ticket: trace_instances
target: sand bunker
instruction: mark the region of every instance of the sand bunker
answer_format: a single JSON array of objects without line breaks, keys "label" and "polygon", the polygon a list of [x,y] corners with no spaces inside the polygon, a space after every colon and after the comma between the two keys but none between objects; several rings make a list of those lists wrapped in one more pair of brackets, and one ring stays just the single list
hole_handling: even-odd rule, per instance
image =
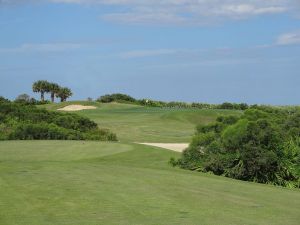
[{"label": "sand bunker", "polygon": [[76,105],[69,105],[67,106],[66,106],[63,108],[58,109],[58,110],[63,111],[77,111],[84,110],[94,109],[98,108],[94,106],[90,106]]},{"label": "sand bunker", "polygon": [[183,150],[184,150],[190,145],[185,143],[179,143],[181,144],[177,143],[140,143],[140,144],[152,146],[163,148],[170,150],[172,150],[178,152],[183,152]]}]

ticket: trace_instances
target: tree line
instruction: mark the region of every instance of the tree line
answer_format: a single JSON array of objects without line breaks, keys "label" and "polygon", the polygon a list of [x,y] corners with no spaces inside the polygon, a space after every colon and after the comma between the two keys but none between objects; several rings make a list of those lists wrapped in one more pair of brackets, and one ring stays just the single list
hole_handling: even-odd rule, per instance
[{"label": "tree line", "polygon": [[35,82],[34,82],[32,86],[32,88],[33,92],[38,93],[40,93],[40,98],[42,103],[43,102],[45,101],[45,95],[46,93],[50,93],[51,100],[52,104],[55,100],[55,96],[57,98],[60,98],[60,101],[63,102],[73,95],[73,94],[70,88],[66,87],[62,87],[56,83],[50,82],[49,82],[46,80],[39,80]]},{"label": "tree line", "polygon": [[170,102],[159,101],[148,99],[136,99],[128,95],[119,93],[114,93],[116,94],[107,94],[102,96],[97,99],[98,102],[105,103],[115,102],[124,103],[134,104],[144,106],[151,107],[172,108],[179,108],[186,109],[190,108],[203,109],[216,109],[237,110],[245,110],[249,108],[255,108],[259,106],[255,105],[249,105],[245,103],[231,103],[227,102],[220,104],[197,103],[191,103],[174,101]]}]

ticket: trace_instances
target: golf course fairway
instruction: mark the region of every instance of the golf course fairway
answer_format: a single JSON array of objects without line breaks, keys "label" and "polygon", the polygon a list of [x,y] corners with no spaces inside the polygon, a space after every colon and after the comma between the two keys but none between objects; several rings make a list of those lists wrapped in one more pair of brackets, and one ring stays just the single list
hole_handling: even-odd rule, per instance
[{"label": "golf course fairway", "polygon": [[101,224],[134,225],[148,224],[155,225],[194,225],[198,224],[207,225],[216,224],[231,225],[235,224],[280,225],[295,225],[299,224],[300,191],[296,189],[289,189],[234,180],[207,174],[187,171],[171,167],[168,163],[169,157],[179,157],[179,153],[158,148],[140,145],[124,143],[111,143],[72,141],[8,141],[0,143],[0,224],[7,225],[67,225],[97,225]]}]

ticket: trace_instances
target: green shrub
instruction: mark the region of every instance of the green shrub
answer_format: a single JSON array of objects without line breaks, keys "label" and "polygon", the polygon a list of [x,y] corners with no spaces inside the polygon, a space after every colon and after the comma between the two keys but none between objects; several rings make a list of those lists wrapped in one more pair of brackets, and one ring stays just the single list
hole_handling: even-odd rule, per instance
[{"label": "green shrub", "polygon": [[300,113],[296,110],[293,112],[276,108],[264,107],[259,109],[253,108],[246,110],[244,114],[239,118],[233,117],[219,117],[216,123],[197,127],[197,132],[192,141],[188,149],[184,151],[181,158],[176,161],[172,160],[172,165],[177,165],[182,168],[187,169],[208,172],[237,179],[262,183],[267,183],[289,187],[300,187],[300,135],[299,137]]},{"label": "green shrub", "polygon": [[0,103],[9,102],[11,102],[9,100],[1,96],[0,97]]},{"label": "green shrub", "polygon": [[80,131],[86,131],[97,128],[97,124],[94,122],[86,118],[79,116],[75,114],[65,114],[60,115],[57,115],[53,121],[56,125],[69,129],[72,129]]},{"label": "green shrub", "polygon": [[127,102],[132,103],[137,102],[135,101],[137,100],[132,97],[128,95],[117,93],[116,94],[106,95],[102,96],[97,99],[97,101],[104,103],[119,102]]},{"label": "green shrub", "polygon": [[227,127],[222,133],[221,139],[222,137],[222,142],[225,148],[231,151],[239,149],[247,137],[248,121],[249,120],[241,119],[236,123]]},{"label": "green shrub", "polygon": [[5,101],[0,102],[0,140],[14,139],[25,140],[91,140],[112,141],[116,141],[117,139],[116,135],[110,132],[109,130],[99,129],[96,123],[86,118],[76,114],[56,112],[51,112],[44,109],[39,109],[33,105],[27,104],[13,103]]}]

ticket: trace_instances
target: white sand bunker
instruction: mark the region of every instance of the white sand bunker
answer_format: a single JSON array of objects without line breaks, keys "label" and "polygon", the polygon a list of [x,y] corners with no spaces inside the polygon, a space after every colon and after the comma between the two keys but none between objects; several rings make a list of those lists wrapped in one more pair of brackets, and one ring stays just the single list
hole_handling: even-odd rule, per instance
[{"label": "white sand bunker", "polygon": [[57,110],[64,111],[77,111],[86,110],[94,109],[98,108],[94,106],[90,106],[76,105],[69,105],[67,106],[66,106],[62,108],[61,108]]},{"label": "white sand bunker", "polygon": [[141,143],[139,144],[147,145],[151,146],[158,147],[166,149],[171,150],[178,152],[182,152],[190,145],[186,143]]}]

